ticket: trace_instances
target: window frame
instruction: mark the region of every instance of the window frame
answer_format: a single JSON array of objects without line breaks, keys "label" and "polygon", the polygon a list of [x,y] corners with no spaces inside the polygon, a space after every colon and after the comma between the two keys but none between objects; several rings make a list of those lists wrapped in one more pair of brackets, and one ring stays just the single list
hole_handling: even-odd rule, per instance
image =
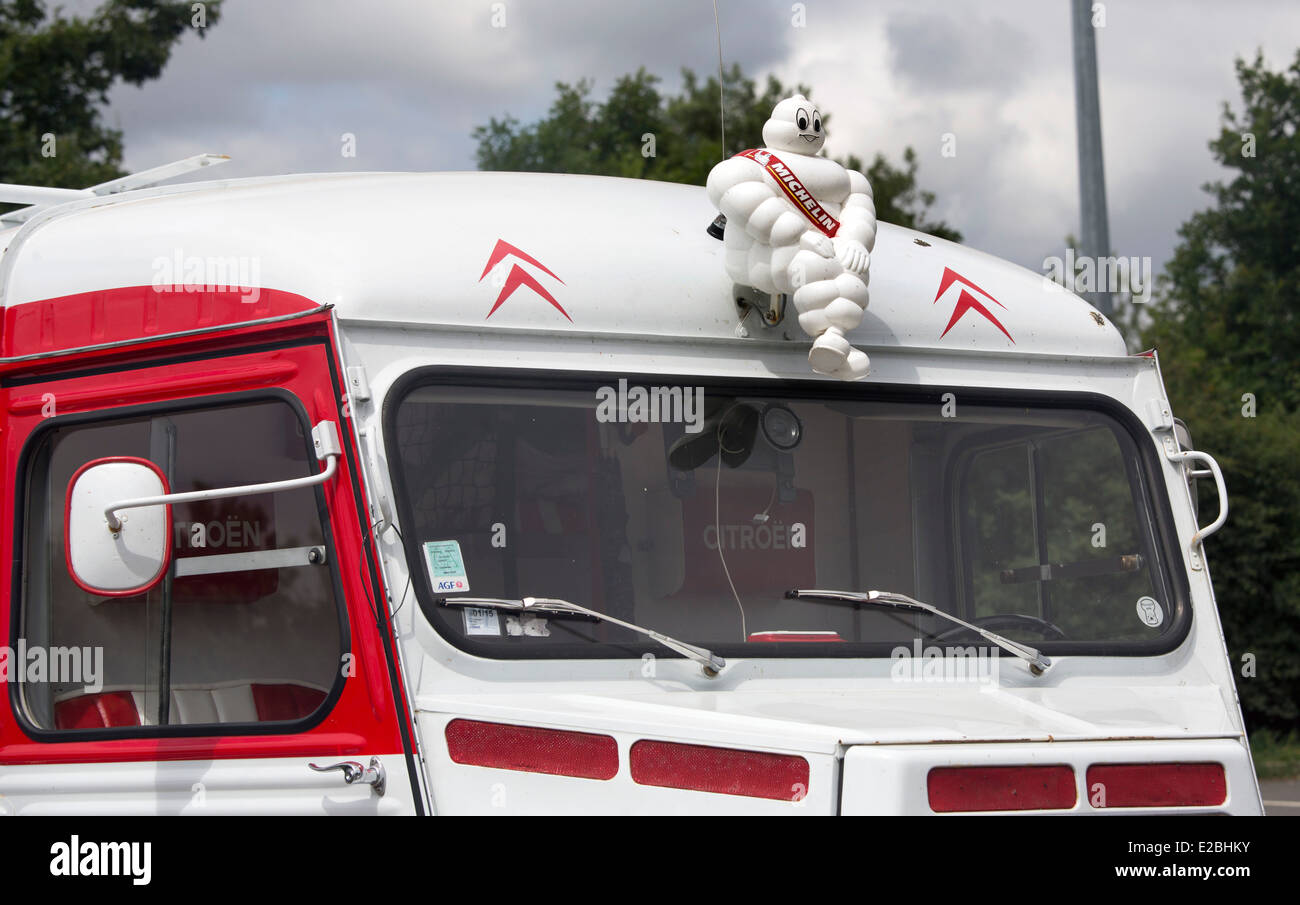
[{"label": "window frame", "polygon": [[[1131,438],[1138,460],[1136,499],[1147,503],[1147,518],[1155,535],[1157,561],[1153,564],[1170,595],[1170,628],[1149,641],[1043,641],[1036,646],[1051,656],[1149,657],[1172,653],[1188,638],[1192,619],[1190,584],[1156,445],[1138,416],[1116,399],[1099,393],[935,385],[920,386],[863,382],[845,383],[816,380],[770,380],[662,373],[524,369],[442,365],[428,365],[407,370],[390,385],[382,403],[381,426],[398,520],[408,529],[400,536],[410,582],[422,615],[437,634],[459,652],[497,662],[633,659],[650,653],[659,658],[680,656],[648,640],[593,644],[591,653],[557,656],[540,645],[512,647],[505,656],[502,647],[451,634],[430,614],[438,611],[421,554],[400,455],[396,413],[410,392],[423,387],[591,392],[625,378],[630,385],[703,386],[707,393],[734,393],[824,401],[840,400],[942,406],[944,394],[957,393],[966,405],[1047,410],[1069,409],[1096,412]],[[782,643],[713,645],[719,656],[740,659],[887,659],[899,645],[898,640],[820,645]],[[944,474],[942,492],[948,509],[953,505],[956,458]],[[959,528],[950,514],[946,527],[950,557],[958,556],[954,533]],[[968,647],[954,640],[941,644],[930,639],[927,643],[947,649]],[[961,582],[959,559],[947,580]]]},{"label": "window frame", "polygon": [[[63,427],[87,425],[266,401],[285,402],[303,429],[305,461],[310,464],[317,461],[313,447],[310,418],[298,395],[282,388],[271,387],[252,390],[101,409],[51,417],[42,421],[25,439],[16,465],[13,501],[14,577],[11,594],[8,645],[15,650],[24,610],[27,528],[29,511],[32,501],[28,492],[33,462],[50,432]],[[28,717],[20,682],[8,682],[9,704],[17,725],[33,741],[55,743],[111,741],[109,740],[278,735],[299,735],[316,727],[328,718],[342,694],[346,679],[338,668],[333,683],[319,707],[305,717],[292,721],[184,724],[88,729],[39,728]],[[313,487],[333,592],[340,644],[338,663],[348,654],[355,654],[329,510],[321,484]]]}]

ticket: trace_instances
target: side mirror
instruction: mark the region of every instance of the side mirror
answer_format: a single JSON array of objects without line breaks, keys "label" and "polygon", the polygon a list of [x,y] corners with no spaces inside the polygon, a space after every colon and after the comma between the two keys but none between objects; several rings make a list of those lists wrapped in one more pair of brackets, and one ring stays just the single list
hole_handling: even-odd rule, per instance
[{"label": "side mirror", "polygon": [[[1174,418],[1174,435],[1180,449],[1184,451],[1189,451],[1195,449],[1189,429],[1184,421],[1180,418]],[[1193,508],[1199,522],[1199,496],[1196,483],[1197,479],[1191,466],[1187,465],[1184,469],[1187,477]]]},{"label": "side mirror", "polygon": [[65,547],[68,572],[82,590],[101,597],[133,596],[150,590],[166,576],[171,558],[171,510],[169,505],[152,505],[120,513],[117,530],[112,529],[105,509],[124,498],[162,496],[169,492],[165,476],[155,464],[147,460],[129,457],[110,457],[90,461],[74,474],[68,487],[65,515]]}]

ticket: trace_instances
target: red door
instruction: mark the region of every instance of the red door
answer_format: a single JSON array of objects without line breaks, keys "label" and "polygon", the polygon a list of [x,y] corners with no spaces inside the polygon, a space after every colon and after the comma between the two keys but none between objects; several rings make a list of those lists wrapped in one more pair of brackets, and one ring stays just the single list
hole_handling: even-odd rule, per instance
[{"label": "red door", "polygon": [[[9,374],[4,383],[3,469],[11,530],[2,539],[9,568],[0,600],[9,630],[6,693],[0,707],[0,801],[17,811],[194,812],[417,812],[423,809],[405,698],[388,631],[385,599],[373,562],[364,502],[325,312],[262,331],[105,361],[59,360],[56,370]],[[64,504],[71,475],[96,458],[125,456],[147,459],[165,473],[171,493],[274,482],[318,473],[323,469],[312,450],[312,427],[333,420],[345,447],[336,475],[321,486],[172,505],[172,563],[163,582],[131,597],[97,597],[71,580],[64,546]],[[348,783],[353,767],[316,771],[344,762],[367,770]]]}]

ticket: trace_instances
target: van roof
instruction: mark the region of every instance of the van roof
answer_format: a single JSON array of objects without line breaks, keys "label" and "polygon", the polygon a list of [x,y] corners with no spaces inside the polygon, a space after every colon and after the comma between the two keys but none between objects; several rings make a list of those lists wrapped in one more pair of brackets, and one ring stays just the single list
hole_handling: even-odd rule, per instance
[{"label": "van roof", "polygon": [[[332,304],[343,323],[605,334],[740,342],[762,338],[806,343],[793,309],[773,328],[751,313],[740,331],[732,284],[723,267],[723,244],[705,231],[716,214],[701,187],[629,179],[553,174],[458,172],[318,174],[188,183],[71,202],[42,212],[20,228],[0,234],[0,308],[106,290],[164,284],[248,286],[294,293],[319,304]],[[1032,271],[954,243],[882,222],[870,266],[871,303],[850,339],[864,349],[901,347],[943,351],[1106,357],[1125,356],[1125,344],[1114,326],[1083,300]]]}]

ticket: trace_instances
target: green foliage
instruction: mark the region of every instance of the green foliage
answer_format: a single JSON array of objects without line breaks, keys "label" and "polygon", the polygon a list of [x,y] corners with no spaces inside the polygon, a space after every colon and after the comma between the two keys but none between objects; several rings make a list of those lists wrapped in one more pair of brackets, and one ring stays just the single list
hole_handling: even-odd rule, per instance
[{"label": "green foliage", "polygon": [[[603,104],[591,100],[591,83],[585,80],[576,84],[556,83],[557,95],[546,117],[527,126],[512,117],[494,118],[474,130],[479,169],[596,174],[703,185],[711,168],[723,157],[719,110],[719,83],[716,76],[701,80],[691,70],[683,70],[683,87],[678,95],[665,96],[658,88],[659,79],[642,69],[619,78]],[[893,166],[879,153],[867,169],[853,154],[839,162],[864,172],[872,183],[879,219],[960,242],[961,234],[943,222],[932,222],[928,215],[936,196],[918,188],[916,152],[907,148],[901,168]],[[812,95],[804,84],[789,88],[770,75],[761,88],[735,65],[724,72],[727,154],[762,145],[761,128],[778,101],[796,92]]]},{"label": "green foliage", "polygon": [[918,167],[915,150],[909,146],[903,152],[903,168],[894,167],[880,152],[876,154],[871,165],[864,170],[861,159],[852,154],[838,161],[847,168],[858,170],[866,175],[873,189],[878,220],[909,228],[955,242],[962,241],[962,233],[943,221],[930,221],[929,211],[936,199],[935,193],[919,189],[916,178]]},{"label": "green foliage", "polygon": [[[1141,341],[1160,350],[1163,372],[1175,409],[1189,424],[1197,446],[1213,453],[1223,466],[1231,500],[1230,521],[1207,545],[1222,619],[1248,723],[1283,730],[1300,725],[1300,449],[1300,184],[1300,52],[1289,69],[1270,72],[1258,54],[1253,62],[1236,61],[1243,109],[1224,108],[1221,132],[1208,145],[1231,178],[1205,186],[1216,205],[1191,217],[1178,231],[1182,240],[1164,274]],[[1256,677],[1239,676],[1244,654],[1254,654]],[[1203,513],[1216,505],[1212,487],[1201,487]],[[1254,418],[1243,415],[1245,393],[1253,394],[1257,407]]]},{"label": "green foliage", "polygon": [[1252,755],[1257,774],[1260,779],[1285,779],[1300,776],[1300,733],[1294,732],[1283,734],[1266,729],[1262,729],[1251,733],[1250,740]]},{"label": "green foliage", "polygon": [[[104,126],[101,114],[110,88],[119,80],[138,86],[158,76],[181,35],[193,25],[192,3],[157,0],[107,0],[87,17],[68,17],[57,6],[51,13],[43,0],[0,0],[0,181],[78,189],[121,176],[122,137],[120,131]],[[209,27],[219,18],[220,0],[208,0],[204,11]],[[54,156],[43,156],[47,132],[55,135]]]}]

